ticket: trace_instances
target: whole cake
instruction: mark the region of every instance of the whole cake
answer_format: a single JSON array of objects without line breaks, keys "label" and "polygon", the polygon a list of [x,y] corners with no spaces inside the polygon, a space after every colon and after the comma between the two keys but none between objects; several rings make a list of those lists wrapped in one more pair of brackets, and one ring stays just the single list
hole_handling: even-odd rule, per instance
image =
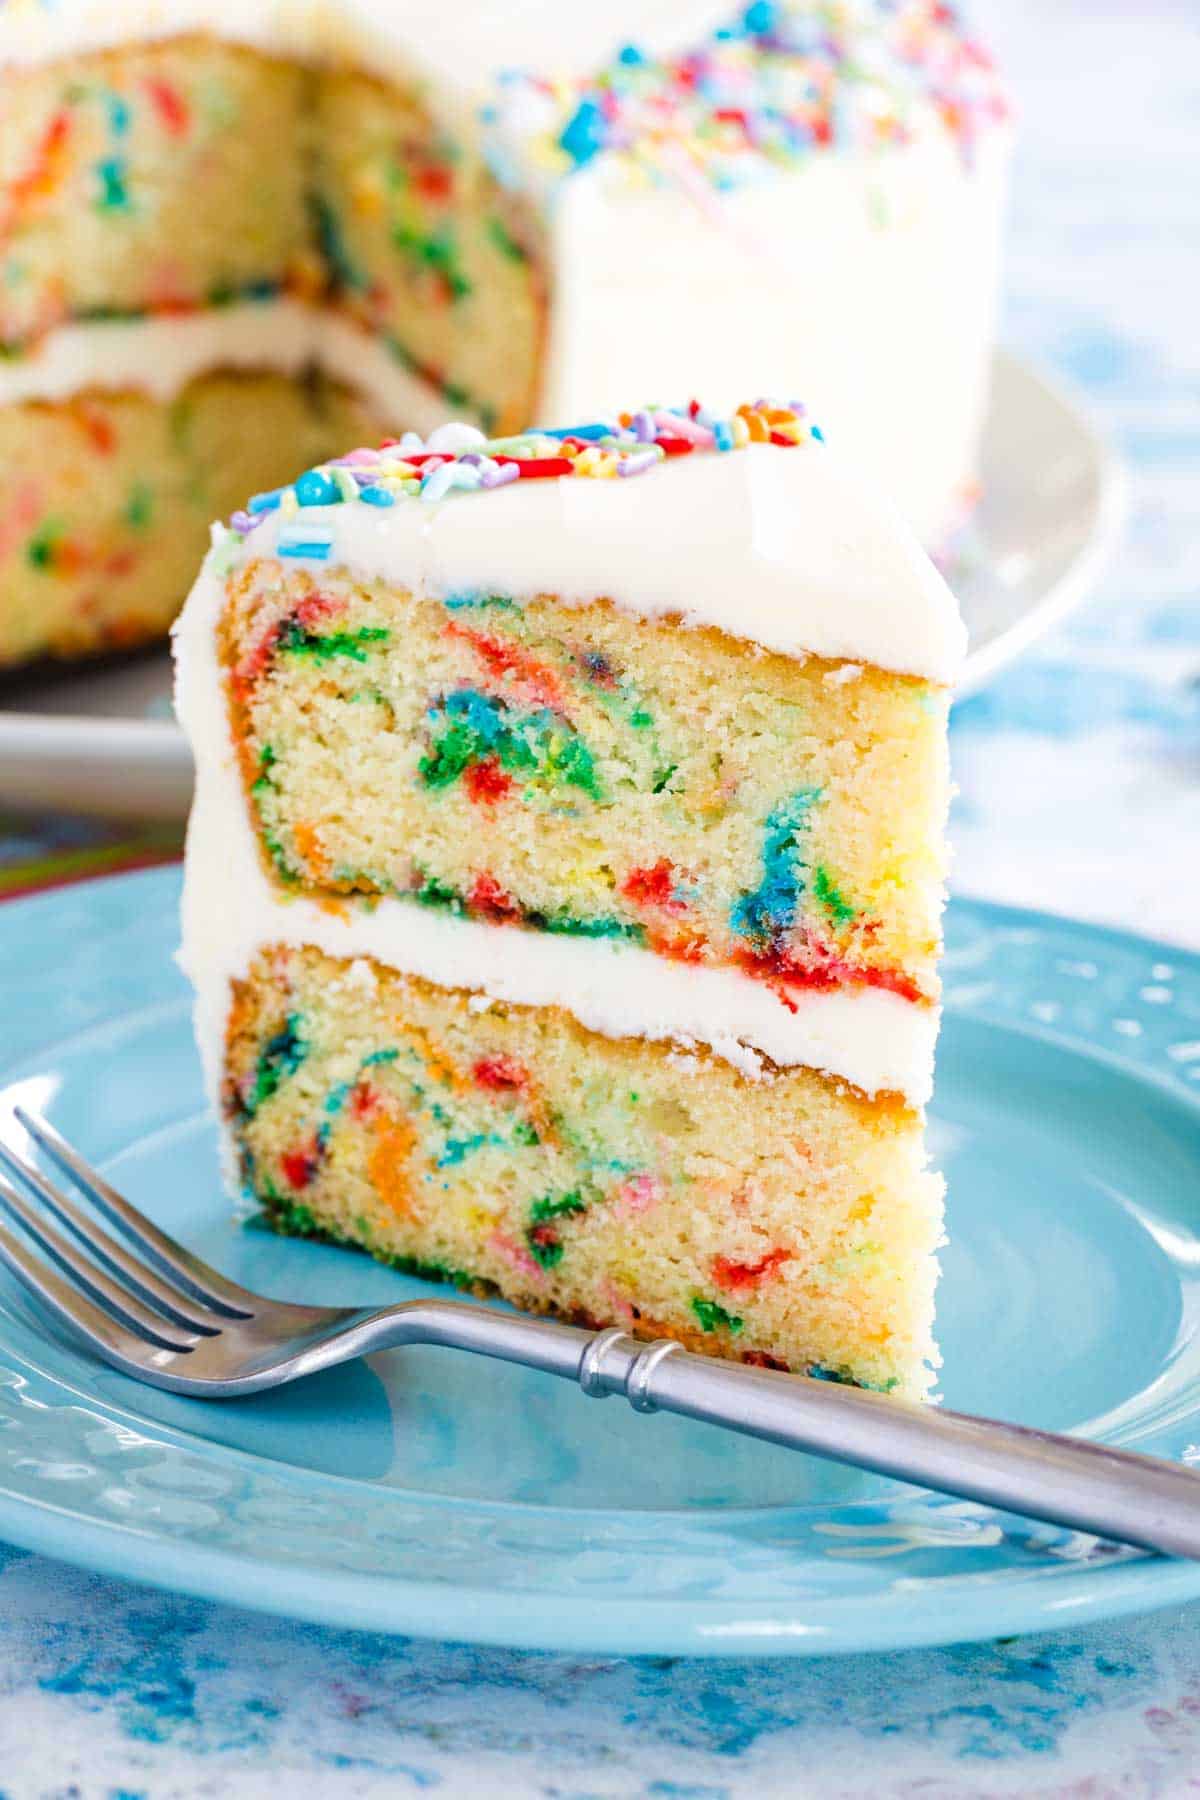
[{"label": "whole cake", "polygon": [[253,500],[215,540],[176,632],[179,709],[199,776],[187,847],[183,962],[197,988],[198,1033],[210,1087],[224,1121],[232,1180],[282,1229],[356,1244],[405,1270],[500,1294],[517,1305],[675,1338],[722,1355],[914,1394],[929,1386],[941,1181],[924,1166],[923,1125],[937,1023],[947,696],[964,640],[952,595],[897,515],[857,486],[799,405],[758,402],[723,416],[692,403],[494,440],[461,423],[341,457]]},{"label": "whole cake", "polygon": [[809,395],[834,439],[891,492],[927,544],[941,539],[970,493],[992,335],[997,236],[1008,139],[1004,103],[989,62],[942,0],[758,0],[740,13],[710,0],[533,0],[519,7],[423,0],[0,0],[0,663],[130,645],[160,633],[182,597],[213,517],[227,515],[242,494],[287,478],[280,447],[313,464],[345,444],[466,415],[489,432],[518,430],[531,418],[587,416],[617,392],[683,392],[696,380],[721,407],[778,382]]}]

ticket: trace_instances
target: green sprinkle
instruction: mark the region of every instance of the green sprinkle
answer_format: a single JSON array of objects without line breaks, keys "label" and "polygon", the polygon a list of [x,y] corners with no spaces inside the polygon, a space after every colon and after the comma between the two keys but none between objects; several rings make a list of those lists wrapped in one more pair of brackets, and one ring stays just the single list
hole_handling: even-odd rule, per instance
[{"label": "green sprinkle", "polygon": [[398,1254],[391,1254],[380,1257],[398,1272],[420,1279],[447,1283],[462,1288],[468,1288],[477,1284],[478,1278],[469,1272],[435,1261]]},{"label": "green sprinkle", "polygon": [[308,1046],[301,1033],[298,1015],[289,1015],[284,1029],[267,1042],[258,1059],[253,1090],[243,1104],[247,1115],[252,1116],[276,1093],[285,1077],[295,1072],[308,1054]]},{"label": "green sprinkle", "polygon": [[96,165],[96,173],[100,183],[100,191],[96,201],[97,209],[103,212],[127,212],[131,209],[125,166],[122,159],[114,157],[103,160]]},{"label": "green sprinkle", "polygon": [[822,865],[816,868],[813,875],[813,892],[819,904],[824,908],[835,925],[846,925],[856,917],[856,909],[845,898],[834,882],[827,868]]},{"label": "green sprinkle", "polygon": [[279,651],[310,657],[319,662],[329,661],[336,657],[346,657],[361,664],[367,660],[368,646],[386,641],[390,637],[389,629],[381,627],[362,627],[352,631],[335,632],[322,635],[311,633],[292,621],[285,626],[278,641]]},{"label": "green sprinkle", "polygon": [[735,1336],[742,1331],[744,1324],[742,1317],[729,1314],[719,1303],[701,1296],[693,1296],[690,1303],[692,1310],[703,1330],[709,1333],[723,1328]]},{"label": "green sprinkle", "polygon": [[421,904],[433,907],[442,907],[459,914],[466,912],[465,903],[461,895],[452,887],[440,881],[432,875],[423,875],[420,884],[413,891],[414,898]]},{"label": "green sprinkle", "polygon": [[667,786],[677,769],[678,764],[672,764],[662,771],[656,774],[653,782],[652,791],[656,795],[662,792]]},{"label": "green sprinkle", "polygon": [[556,1268],[562,1261],[564,1254],[564,1247],[559,1239],[546,1237],[539,1238],[531,1231],[526,1234],[527,1247],[534,1260],[545,1270]]},{"label": "green sprinkle", "polygon": [[151,522],[154,505],[153,491],[147,483],[139,482],[134,485],[125,509],[125,520],[134,530],[144,530]]},{"label": "green sprinkle", "polygon": [[60,521],[47,520],[29,542],[26,549],[26,558],[32,567],[45,571],[52,571],[56,558],[57,550],[64,533],[64,528]]},{"label": "green sprinkle", "polygon": [[550,1196],[535,1201],[531,1207],[530,1218],[534,1224],[541,1224],[560,1217],[577,1215],[587,1211],[587,1203],[578,1190],[573,1190],[559,1197]]},{"label": "green sprinkle", "polygon": [[499,218],[493,216],[488,219],[486,227],[488,235],[501,253],[513,261],[523,264],[529,262],[528,254],[522,246],[511,234]]}]

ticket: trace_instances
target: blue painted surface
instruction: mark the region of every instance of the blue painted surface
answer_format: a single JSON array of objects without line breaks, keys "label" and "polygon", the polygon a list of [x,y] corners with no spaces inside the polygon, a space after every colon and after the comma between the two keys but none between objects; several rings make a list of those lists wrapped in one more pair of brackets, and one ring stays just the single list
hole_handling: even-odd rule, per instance
[{"label": "blue painted surface", "polygon": [[[726,1664],[460,1649],[303,1626],[167,1597],[12,1551],[0,1555],[0,1791],[21,1797],[77,1790],[84,1796],[251,1795],[285,1782],[307,1795],[553,1795],[558,1800],[718,1800],[746,1794],[956,1800],[1005,1795],[1082,1800],[1185,1794],[1200,1778],[1200,1607],[1177,1608],[1136,1621],[988,1644],[805,1664],[772,1659]],[[1197,944],[1200,804],[1193,697],[1200,658],[1196,497],[1200,471],[1194,314],[1198,225],[1189,179],[1199,115],[1193,13],[1177,0],[1086,6],[1079,0],[977,0],[973,11],[999,45],[1022,98],[1024,147],[1013,213],[1007,341],[1080,382],[1136,467],[1135,509],[1127,545],[1092,606],[964,711],[957,724],[959,887],[1131,926]],[[44,838],[36,832],[0,844],[0,858],[20,860]]]}]

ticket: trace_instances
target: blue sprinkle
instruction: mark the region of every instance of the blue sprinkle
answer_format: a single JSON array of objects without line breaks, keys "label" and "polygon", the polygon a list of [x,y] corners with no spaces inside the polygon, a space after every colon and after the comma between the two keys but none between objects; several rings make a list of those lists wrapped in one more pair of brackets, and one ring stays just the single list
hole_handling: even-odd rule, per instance
[{"label": "blue sprinkle", "polygon": [[380,507],[392,507],[395,503],[395,496],[388,490],[376,485],[370,485],[361,489],[358,496],[359,500],[369,505]]},{"label": "blue sprinkle", "polygon": [[778,7],[769,0],[755,0],[743,13],[743,25],[748,33],[758,36],[768,35],[776,29],[778,22]]},{"label": "blue sprinkle", "polygon": [[716,446],[719,451],[731,451],[734,447],[733,437],[730,425],[725,421],[714,421],[712,425]]},{"label": "blue sprinkle", "polygon": [[560,440],[571,437],[587,441],[601,441],[615,434],[612,423],[596,422],[561,428],[547,428],[539,430],[538,435]]},{"label": "blue sprinkle", "polygon": [[618,61],[625,66],[640,66],[645,60],[644,55],[636,45],[628,44],[619,51]]},{"label": "blue sprinkle", "polygon": [[248,501],[246,510],[253,514],[264,514],[276,510],[280,504],[282,490],[277,489],[255,495]]},{"label": "blue sprinkle", "polygon": [[311,533],[307,535],[301,530],[285,530],[280,533],[276,547],[280,557],[321,561],[327,560],[331,553],[333,542],[333,533]]},{"label": "blue sprinkle", "polygon": [[804,788],[779,804],[766,819],[762,858],[762,878],[757,889],[741,896],[730,913],[734,932],[750,940],[753,947],[763,953],[777,946],[796,921],[807,885],[806,841],[814,808],[821,798],[821,789]]},{"label": "blue sprinkle", "polygon": [[561,147],[570,156],[578,167],[592,160],[604,146],[607,138],[607,125],[602,109],[594,100],[584,98],[561,134],[559,141]]},{"label": "blue sprinkle", "polygon": [[812,437],[818,441],[823,442],[825,441],[823,432],[818,426],[814,425],[810,427]]},{"label": "blue sprinkle", "polygon": [[293,486],[297,501],[303,507],[339,504],[342,498],[340,490],[333,479],[313,468],[300,476]]}]

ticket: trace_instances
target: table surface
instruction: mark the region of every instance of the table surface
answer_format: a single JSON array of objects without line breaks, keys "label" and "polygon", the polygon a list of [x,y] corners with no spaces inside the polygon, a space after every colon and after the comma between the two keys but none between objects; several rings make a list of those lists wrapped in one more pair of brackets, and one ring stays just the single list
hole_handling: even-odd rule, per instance
[{"label": "table surface", "polygon": [[[718,1800],[739,1794],[939,1800],[1013,1795],[1100,1800],[1200,1791],[1200,1605],[1111,1626],[952,1649],[806,1663],[778,1660],[731,1664],[514,1654],[326,1631],[136,1589],[0,1547],[0,1793],[5,1796],[261,1795],[270,1781],[302,1782],[306,1797],[437,1793],[589,1800]],[[955,716],[957,888],[1089,917],[1200,945],[1200,607],[1200,535],[1195,520],[1200,460],[1200,348],[1194,325],[1200,263],[1194,168],[1200,120],[1200,44],[1190,0],[976,0],[975,17],[997,46],[1021,102],[1022,124],[1008,267],[1007,342],[1079,385],[1134,467],[1134,507],[1125,545],[1091,604],[1064,630]],[[81,835],[61,820],[18,829],[10,820],[0,836],[0,867]]]}]

